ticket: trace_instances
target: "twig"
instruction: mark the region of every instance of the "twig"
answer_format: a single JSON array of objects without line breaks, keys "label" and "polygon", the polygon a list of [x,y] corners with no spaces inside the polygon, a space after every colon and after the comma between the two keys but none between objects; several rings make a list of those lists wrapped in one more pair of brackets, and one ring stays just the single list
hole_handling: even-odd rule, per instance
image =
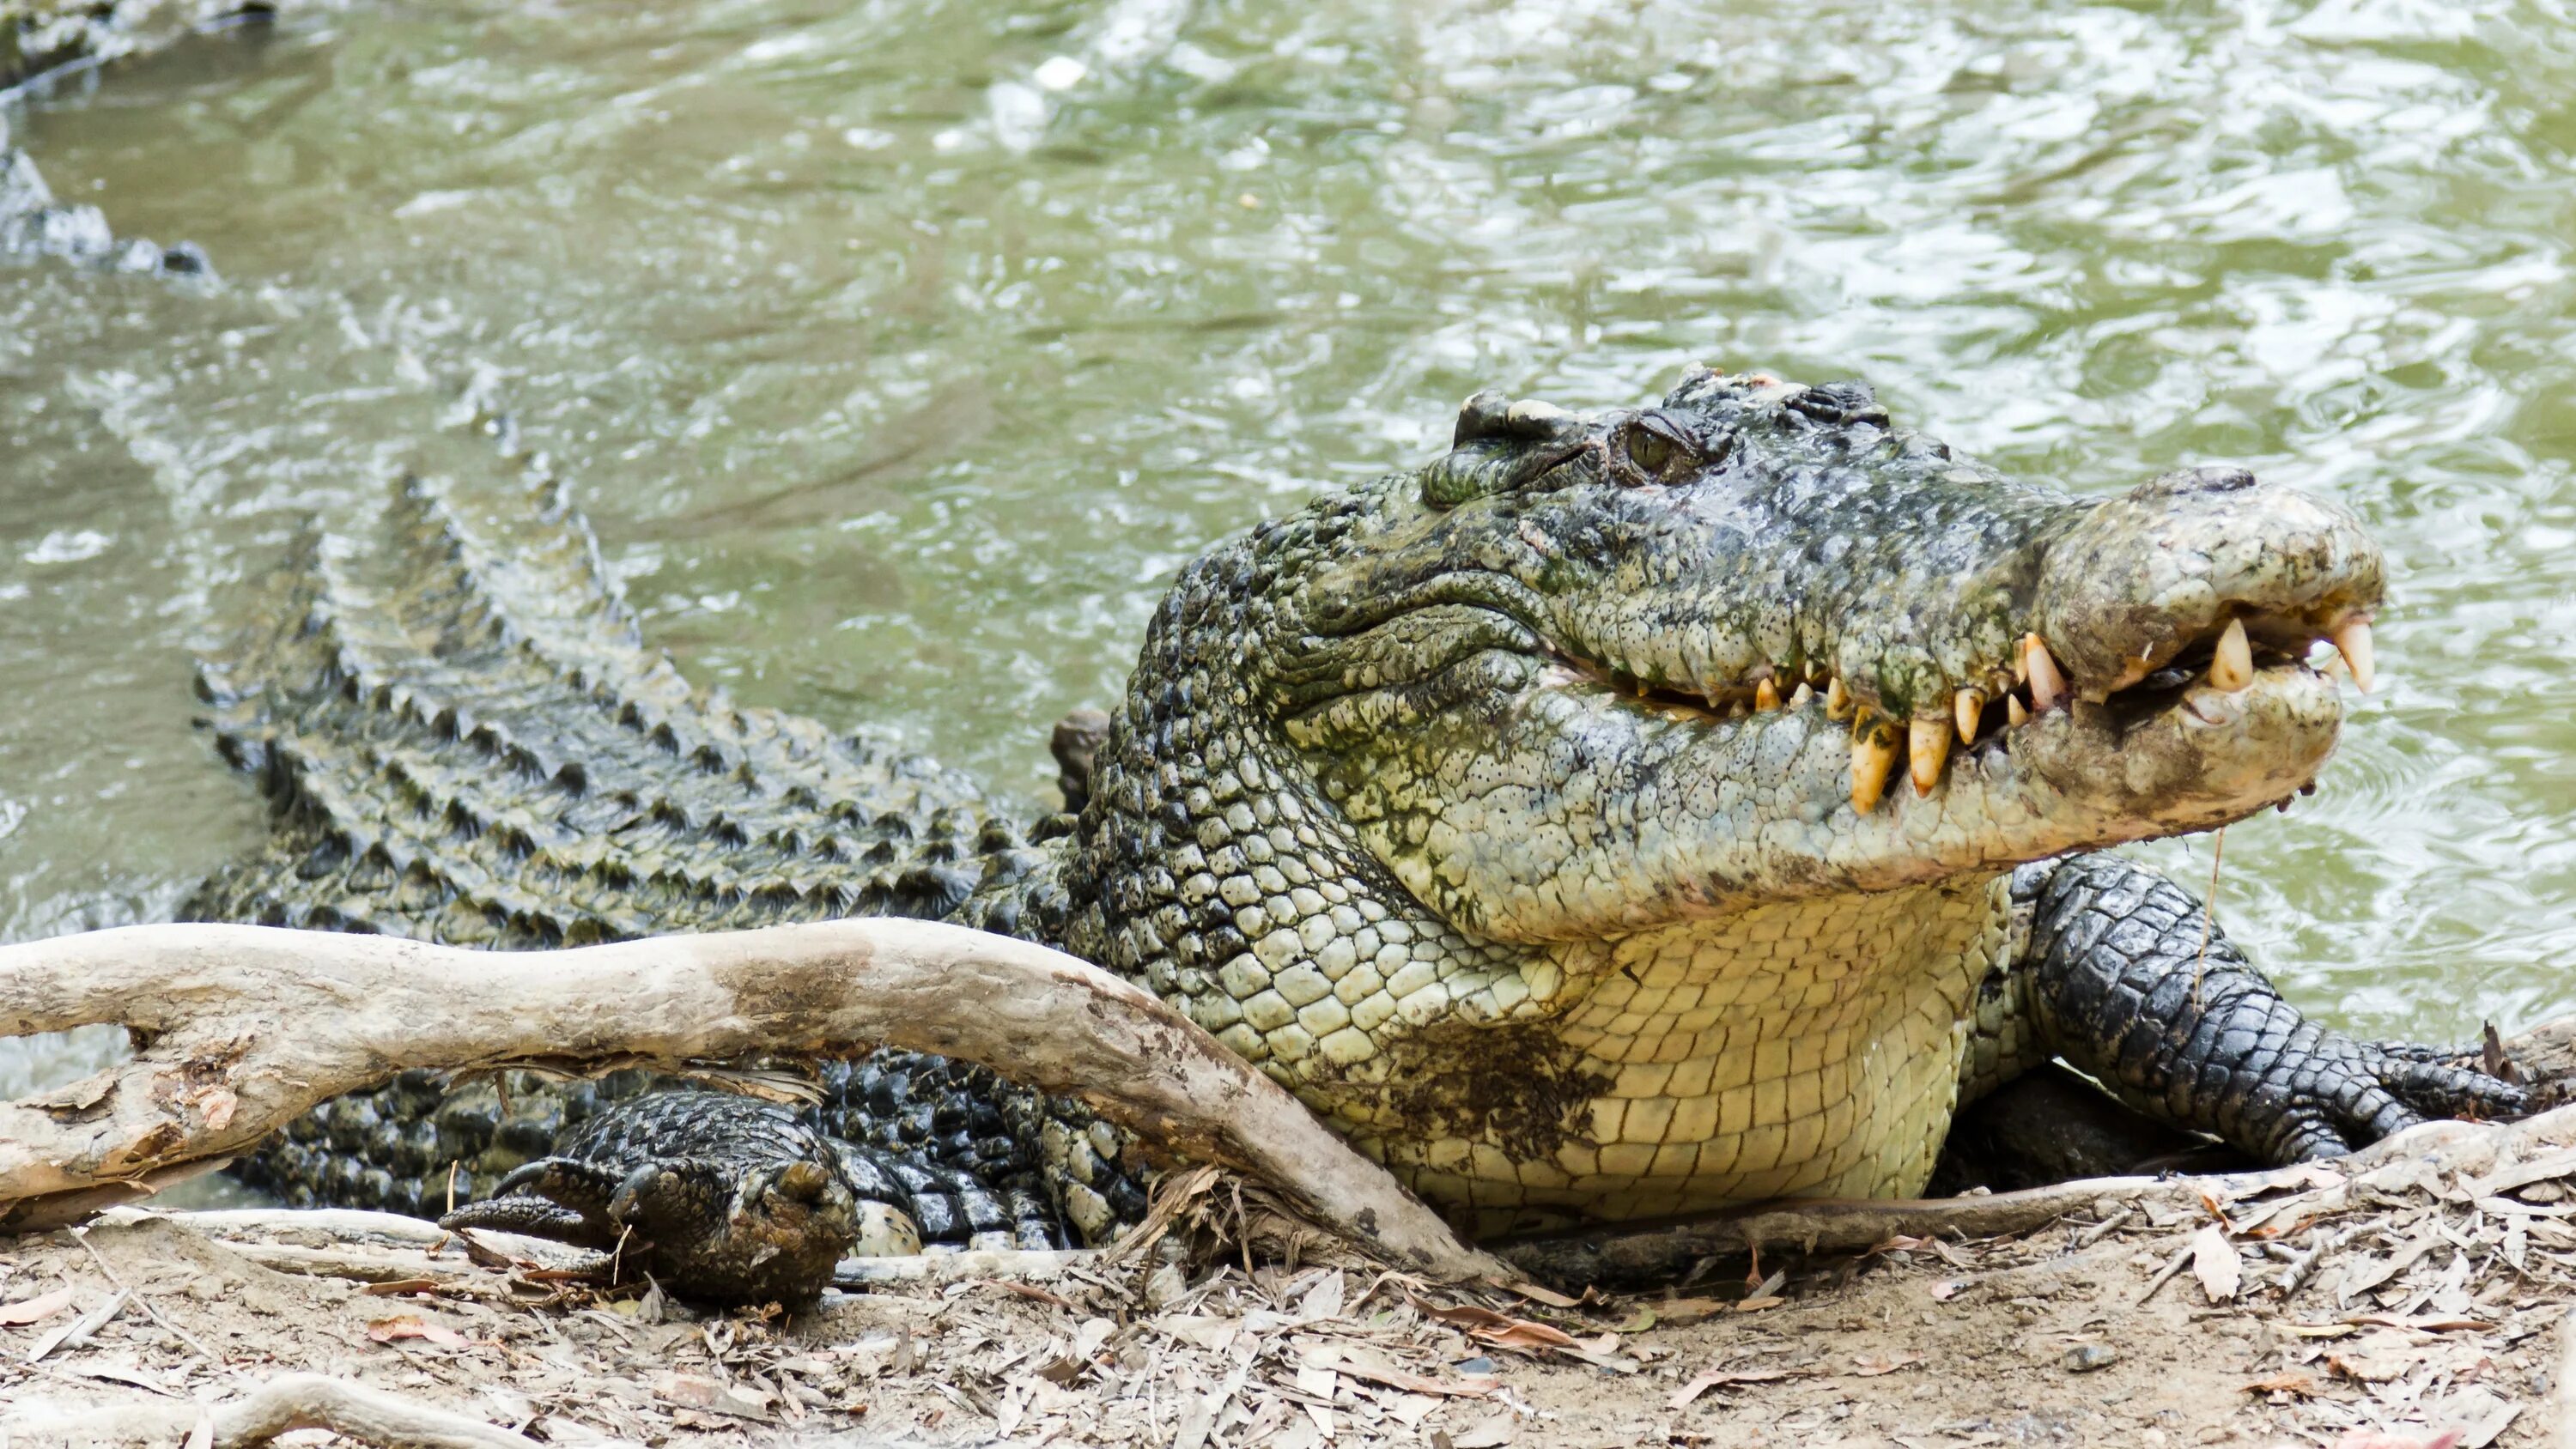
[{"label": "twig", "polygon": [[2074,1247],[2080,1249],[2089,1248],[2122,1226],[2134,1213],[2134,1209],[2124,1206],[2119,1208],[2100,1221],[2080,1231],[2074,1241]]},{"label": "twig", "polygon": [[72,1322],[41,1337],[26,1353],[26,1362],[36,1363],[58,1348],[77,1348],[87,1341],[96,1331],[117,1316],[132,1295],[120,1287],[101,1305]]},{"label": "twig", "polygon": [[2175,1253],[2155,1275],[2136,1301],[2141,1306],[2150,1299],[2192,1259],[2194,1250],[2188,1242]]}]

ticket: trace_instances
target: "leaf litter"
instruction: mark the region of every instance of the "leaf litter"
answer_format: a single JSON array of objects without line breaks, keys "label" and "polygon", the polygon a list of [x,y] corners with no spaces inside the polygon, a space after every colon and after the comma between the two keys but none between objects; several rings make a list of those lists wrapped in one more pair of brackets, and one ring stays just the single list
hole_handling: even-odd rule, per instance
[{"label": "leaf litter", "polygon": [[[2576,1152],[2549,1149],[2466,1173],[2406,1160],[2350,1178],[2329,1168],[2276,1176],[2267,1190],[2186,1206],[2118,1178],[2085,1210],[2038,1230],[1999,1237],[1892,1236],[1861,1253],[1766,1252],[1757,1271],[1696,1274],[1697,1286],[1656,1293],[1527,1296],[1434,1286],[1341,1253],[1252,1186],[1200,1172],[1162,1230],[1119,1254],[1068,1255],[1022,1273],[977,1266],[828,1295],[808,1312],[704,1315],[642,1283],[589,1283],[571,1267],[490,1245],[345,1242],[282,1211],[265,1231],[127,1209],[86,1230],[0,1240],[0,1405],[225,1402],[280,1371],[323,1371],[466,1412],[554,1444],[793,1444],[830,1441],[1241,1446],[1748,1444],[1947,1446],[2039,1442],[2420,1449],[2551,1443],[2576,1274]],[[2176,1276],[2198,1292],[2146,1292]]]}]

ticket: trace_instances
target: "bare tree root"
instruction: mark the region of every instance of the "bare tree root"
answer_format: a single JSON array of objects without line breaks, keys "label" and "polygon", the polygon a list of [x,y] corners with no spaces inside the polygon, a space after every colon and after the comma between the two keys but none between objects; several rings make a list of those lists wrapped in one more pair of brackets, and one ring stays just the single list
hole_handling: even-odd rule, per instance
[{"label": "bare tree root", "polygon": [[143,925],[0,947],[0,1036],[119,1022],[135,1032],[137,1057],[69,1087],[0,1105],[0,1231],[63,1223],[192,1162],[237,1154],[324,1100],[415,1068],[592,1068],[728,1060],[769,1053],[839,1054],[877,1043],[978,1062],[1018,1081],[1079,1098],[1159,1152],[1230,1166],[1280,1188],[1315,1220],[1392,1265],[1452,1282],[1513,1276],[1496,1258],[1461,1243],[1437,1215],[1331,1133],[1289,1094],[1154,996],[1060,951],[958,927],[896,919],[858,919],[738,932],[664,937],[546,953],[491,953],[390,938],[231,925]]},{"label": "bare tree root", "polygon": [[[1611,1224],[1490,1245],[1517,1269],[1547,1283],[1622,1285],[1675,1281],[1705,1259],[1738,1257],[1775,1248],[1809,1252],[1858,1252],[1899,1237],[1986,1238],[2032,1232],[2057,1220],[2117,1209],[2200,1212],[2205,1199],[2227,1203],[2282,1189],[2319,1186],[2341,1177],[2343,1193],[2381,1173],[2434,1170],[2468,1176],[2496,1174],[2500,1163],[2560,1152],[2576,1141],[2576,1105],[2508,1124],[2439,1121],[2422,1124],[2341,1159],[2255,1172],[2181,1177],[2125,1176],[2081,1179],[2021,1191],[1940,1199],[1826,1200],[1779,1202],[1648,1224]],[[2317,1204],[2322,1211],[2340,1201],[2331,1192]]]},{"label": "bare tree root", "polygon": [[[92,1409],[31,1408],[0,1413],[0,1436],[12,1443],[94,1445],[133,1443],[210,1445],[213,1449],[264,1444],[287,1432],[319,1428],[383,1449],[539,1449],[535,1440],[472,1417],[421,1404],[356,1383],[310,1374],[279,1375],[235,1403],[207,1407],[146,1405]],[[191,1437],[202,1426],[211,1426],[211,1437]]]}]

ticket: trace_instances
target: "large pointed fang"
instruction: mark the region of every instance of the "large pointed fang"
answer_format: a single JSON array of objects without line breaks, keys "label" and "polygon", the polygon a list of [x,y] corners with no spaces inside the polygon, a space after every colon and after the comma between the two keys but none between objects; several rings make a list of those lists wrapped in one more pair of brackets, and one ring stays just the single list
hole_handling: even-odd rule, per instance
[{"label": "large pointed fang", "polygon": [[1780,708],[1781,700],[1776,686],[1771,678],[1765,677],[1756,684],[1753,700],[1754,708],[1762,713]]},{"label": "large pointed fang", "polygon": [[1897,733],[1892,721],[1880,719],[1857,723],[1852,739],[1850,769],[1851,803],[1856,814],[1865,816],[1871,812],[1882,796],[1897,756]]},{"label": "large pointed fang", "polygon": [[2232,619],[2217,644],[2207,676],[2209,683],[2223,692],[2234,693],[2245,689],[2253,680],[2253,663],[2248,639],[2241,619]]},{"label": "large pointed fang", "polygon": [[1959,689],[1954,698],[1955,720],[1961,744],[1973,744],[1977,737],[1983,712],[1987,703],[1987,695],[1982,689],[1971,687]]},{"label": "large pointed fang", "polygon": [[2028,673],[2034,711],[2043,713],[2055,706],[2067,693],[2066,683],[2047,647],[2036,633],[2030,633],[2023,640],[2023,661]]},{"label": "large pointed fang", "polygon": [[2375,669],[2371,630],[2367,621],[2354,619],[2338,627],[2331,636],[2331,641],[2344,659],[2352,674],[2357,687],[2366,694],[2373,688]]},{"label": "large pointed fang", "polygon": [[1839,722],[1852,716],[1852,700],[1841,679],[1838,675],[1829,682],[1826,697],[1826,714],[1828,719]]},{"label": "large pointed fang", "polygon": [[2008,694],[2006,698],[2008,727],[2018,727],[2028,722],[2031,715],[2018,696]]},{"label": "large pointed fang", "polygon": [[1909,771],[1917,796],[1928,795],[1939,782],[1952,744],[1953,728],[1951,719],[1944,714],[1913,718],[1908,729]]}]

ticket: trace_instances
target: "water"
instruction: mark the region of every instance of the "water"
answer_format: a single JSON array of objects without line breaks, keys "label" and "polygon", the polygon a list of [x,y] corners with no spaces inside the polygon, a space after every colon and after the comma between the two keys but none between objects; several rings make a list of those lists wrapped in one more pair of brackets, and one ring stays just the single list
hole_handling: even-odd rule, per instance
[{"label": "water", "polygon": [[[188,727],[187,660],[308,512],[359,529],[403,467],[494,468],[456,424],[486,406],[572,479],[656,641],[742,697],[887,731],[1032,801],[1047,794],[1046,726],[1066,708],[1111,701],[1166,577],[1194,551],[1327,488],[1426,456],[1478,385],[1590,407],[1657,395],[1687,361],[1872,381],[1899,416],[2016,470],[2110,491],[2179,463],[2230,461],[2344,499],[2371,521],[2395,565],[2378,694],[2360,706],[2317,800],[2228,832],[2219,914],[2306,1006],[2357,1030],[2445,1039],[2576,1010],[2576,682],[2564,662],[2576,621],[2575,47],[2563,5],[2425,3],[2199,6],[1817,3],[875,3],[697,0],[372,6],[203,40],[23,106],[13,120],[59,193],[103,206],[120,231],[203,242],[228,282],[219,294],[45,266],[0,273],[0,940],[154,917],[260,829],[257,805]],[[0,1091],[113,1049],[94,1037],[0,1057]],[[2207,841],[2152,852],[2205,885]]]}]

